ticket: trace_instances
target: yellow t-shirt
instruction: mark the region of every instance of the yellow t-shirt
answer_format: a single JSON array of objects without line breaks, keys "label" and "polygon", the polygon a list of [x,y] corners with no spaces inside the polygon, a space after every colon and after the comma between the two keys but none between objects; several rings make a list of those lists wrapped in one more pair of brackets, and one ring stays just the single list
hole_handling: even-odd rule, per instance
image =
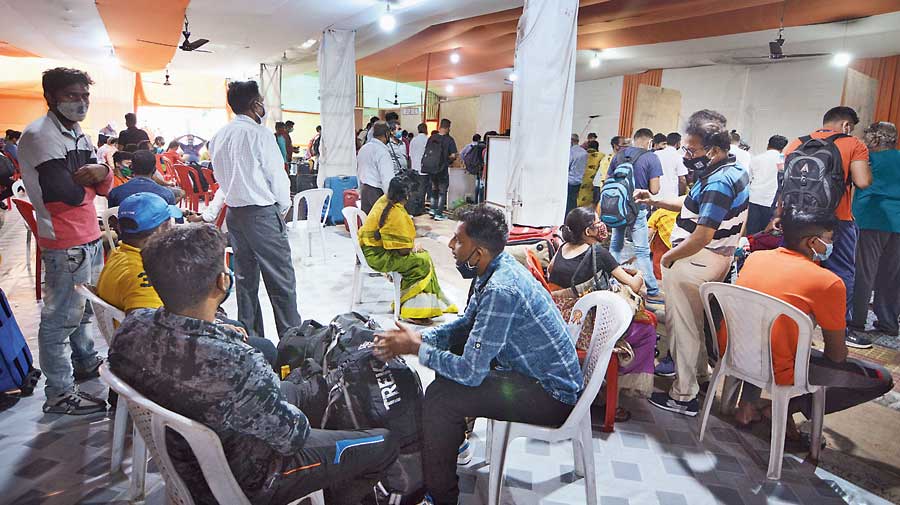
[{"label": "yellow t-shirt", "polygon": [[98,280],[97,291],[98,296],[115,307],[126,312],[142,308],[158,308],[164,305],[147,278],[142,261],[140,249],[131,246],[122,242],[109,256]]},{"label": "yellow t-shirt", "polygon": [[671,238],[671,234],[677,218],[678,216],[678,212],[666,210],[667,209],[656,209],[648,221],[648,227],[655,230],[664,243],[671,249],[672,247]]}]

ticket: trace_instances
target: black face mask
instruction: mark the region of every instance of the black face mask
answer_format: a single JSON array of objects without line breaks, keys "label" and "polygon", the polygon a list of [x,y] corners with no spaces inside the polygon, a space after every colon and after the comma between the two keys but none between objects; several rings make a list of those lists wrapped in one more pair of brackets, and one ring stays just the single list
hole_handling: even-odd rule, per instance
[{"label": "black face mask", "polygon": [[683,161],[684,165],[688,168],[689,171],[705,171],[708,167],[710,163],[710,158],[704,155],[704,156],[689,159],[684,157]]},{"label": "black face mask", "polygon": [[470,260],[477,250],[476,250],[471,253],[467,259],[462,262],[457,262],[456,267],[461,276],[465,279],[472,279],[476,277],[478,273],[477,265],[473,266],[469,263],[469,259]]}]

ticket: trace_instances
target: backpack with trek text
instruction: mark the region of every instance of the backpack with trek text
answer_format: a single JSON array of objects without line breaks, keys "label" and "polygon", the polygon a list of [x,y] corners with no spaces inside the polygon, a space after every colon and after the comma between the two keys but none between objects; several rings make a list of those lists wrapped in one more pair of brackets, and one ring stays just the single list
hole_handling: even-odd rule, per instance
[{"label": "backpack with trek text", "polygon": [[444,158],[444,149],[442,136],[438,134],[434,134],[428,139],[422,159],[421,168],[422,173],[431,175],[439,173],[445,165]]},{"label": "backpack with trek text", "polygon": [[780,192],[785,210],[791,208],[809,211],[822,211],[833,213],[845,193],[849,180],[843,169],[841,153],[834,141],[849,135],[839,133],[823,139],[817,139],[807,136],[799,138],[802,145],[786,156]]},{"label": "backpack with trek text", "polygon": [[649,151],[643,150],[635,157],[625,156],[623,161],[617,164],[611,175],[606,179],[600,192],[600,220],[609,227],[616,228],[626,226],[630,226],[635,222],[638,211],[638,207],[634,200],[635,183],[634,178],[634,165],[638,159]]},{"label": "backpack with trek text", "polygon": [[474,175],[481,176],[483,171],[484,163],[483,155],[486,144],[478,142],[467,151],[463,159],[466,170],[469,174]]}]

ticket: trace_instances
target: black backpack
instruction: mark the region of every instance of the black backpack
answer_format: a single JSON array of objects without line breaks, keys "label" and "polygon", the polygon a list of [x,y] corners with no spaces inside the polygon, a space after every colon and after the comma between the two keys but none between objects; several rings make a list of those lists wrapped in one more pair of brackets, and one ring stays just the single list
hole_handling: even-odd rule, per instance
[{"label": "black backpack", "polygon": [[[422,474],[421,452],[422,428],[421,411],[424,395],[419,375],[400,357],[384,362],[374,356],[374,334],[382,328],[370,318],[355,311],[335,317],[327,327],[313,321],[306,321],[299,327],[289,329],[279,342],[279,366],[286,365],[293,370],[287,379],[302,386],[312,400],[305,405],[305,412],[311,423],[326,429],[342,430],[388,428],[400,447],[398,459],[385,471],[385,475],[376,488],[376,493],[385,503],[418,504],[424,497],[424,478]],[[323,390],[327,390],[327,402],[323,397]]]},{"label": "black backpack", "polygon": [[600,220],[609,227],[616,228],[634,225],[639,209],[633,195],[635,190],[634,173],[634,165],[638,159],[649,151],[643,150],[635,157],[625,156],[623,161],[616,164],[612,173],[605,180],[599,195],[600,211]]},{"label": "black backpack", "polygon": [[845,134],[839,133],[823,139],[815,139],[809,136],[800,137],[801,145],[787,156],[780,190],[784,209],[793,208],[808,211],[825,211],[833,213],[845,193],[850,178],[844,174],[840,150],[834,143],[836,139],[849,136]]},{"label": "black backpack", "polygon": [[483,154],[486,144],[479,142],[470,148],[463,159],[464,164],[467,172],[470,174],[479,176],[482,175],[484,164]]},{"label": "black backpack", "polygon": [[444,149],[442,136],[435,134],[428,139],[422,159],[421,168],[422,173],[431,175],[436,174],[441,172],[445,165],[444,158]]}]

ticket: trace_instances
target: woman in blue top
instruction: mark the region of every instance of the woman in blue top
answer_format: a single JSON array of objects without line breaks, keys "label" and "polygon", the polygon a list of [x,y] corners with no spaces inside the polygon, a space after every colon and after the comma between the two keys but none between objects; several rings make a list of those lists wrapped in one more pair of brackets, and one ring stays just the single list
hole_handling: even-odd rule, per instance
[{"label": "woman in blue top", "polygon": [[900,291],[897,287],[900,282],[900,153],[897,149],[898,132],[894,124],[887,122],[876,122],[865,130],[865,141],[869,149],[873,182],[867,189],[856,189],[852,207],[857,226],[860,230],[856,260],[856,281],[853,294],[851,332],[864,332],[869,308],[869,301],[874,288],[875,332],[895,337],[898,335],[898,316],[900,312]]}]

